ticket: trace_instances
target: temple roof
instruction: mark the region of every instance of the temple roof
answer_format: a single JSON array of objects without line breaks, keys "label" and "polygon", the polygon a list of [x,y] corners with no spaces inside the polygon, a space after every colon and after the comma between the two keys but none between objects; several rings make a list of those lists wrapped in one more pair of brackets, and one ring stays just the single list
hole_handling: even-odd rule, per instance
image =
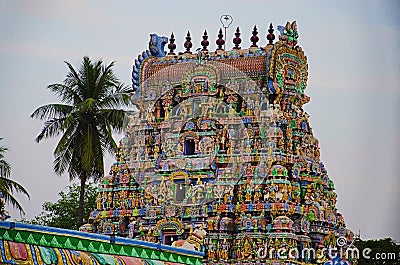
[{"label": "temple roof", "polygon": [[[277,26],[280,33],[278,41],[274,43],[275,36],[272,24],[270,24],[266,37],[269,43],[263,45],[259,45],[258,28],[254,27],[250,40],[252,44],[247,48],[238,47],[242,41],[240,37],[240,31],[238,27],[233,40],[234,46],[231,50],[225,50],[225,40],[221,30],[216,41],[217,47],[215,51],[210,51],[207,31],[205,31],[201,43],[202,48],[198,48],[193,53],[190,33],[188,31],[184,45],[186,51],[175,53],[175,37],[172,32],[170,39],[154,34],[150,34],[149,50],[142,52],[134,62],[132,74],[132,89],[137,92],[134,101],[151,100],[160,96],[171,87],[190,85],[193,76],[210,76],[210,84],[226,86],[232,80],[253,80],[261,90],[273,94],[282,94],[284,90],[292,94],[298,94],[302,103],[308,102],[309,98],[304,95],[308,76],[308,68],[307,59],[302,49],[297,43],[298,35],[296,21],[291,23],[287,22],[285,26]],[[168,42],[169,54],[163,48]]]},{"label": "temple roof", "polygon": [[68,262],[71,260],[85,260],[84,264],[168,264],[200,264],[203,253],[159,244],[132,239],[83,232],[21,223],[7,222],[0,222],[0,263],[5,264],[50,264],[49,261],[53,264],[76,264]]}]

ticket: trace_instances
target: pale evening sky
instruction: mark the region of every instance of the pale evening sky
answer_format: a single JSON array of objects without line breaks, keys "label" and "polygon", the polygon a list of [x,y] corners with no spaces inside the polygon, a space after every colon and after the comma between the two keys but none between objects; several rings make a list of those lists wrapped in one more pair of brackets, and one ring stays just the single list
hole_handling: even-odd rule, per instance
[{"label": "pale evening sky", "polygon": [[[122,82],[129,85],[133,60],[147,47],[150,32],[169,37],[174,32],[178,51],[182,51],[187,29],[191,32],[194,50],[199,47],[204,28],[209,32],[210,50],[215,49],[215,39],[220,26],[219,17],[224,14],[230,14],[234,20],[227,34],[227,49],[231,48],[234,29],[239,25],[242,33],[242,48],[249,48],[249,40],[254,24],[259,28],[260,45],[266,45],[267,26],[272,22],[275,28],[289,21],[297,20],[299,35],[299,42],[308,57],[309,77],[306,93],[311,97],[311,102],[304,107],[311,116],[310,121],[314,134],[320,142],[322,160],[335,184],[338,199],[337,208],[343,213],[348,227],[356,233],[360,230],[363,238],[391,237],[400,242],[400,185],[398,165],[400,161],[400,74],[400,3],[394,0],[340,1],[266,1],[259,0],[231,1],[134,1],[12,1],[0,0],[0,135],[3,139],[2,144],[8,147],[7,159],[12,165],[12,177],[27,188],[31,196],[30,202],[18,195],[27,213],[25,217],[29,219],[40,213],[42,203],[57,200],[59,191],[69,184],[67,175],[59,177],[52,170],[53,152],[57,139],[46,140],[39,144],[33,141],[42,128],[42,122],[28,118],[34,109],[44,104],[57,102],[57,98],[46,89],[47,84],[63,81],[68,70],[63,61],[68,61],[77,67],[85,54],[94,60],[101,59],[106,63],[116,61],[115,72]],[[108,155],[106,161],[106,172],[114,159]],[[14,219],[21,219],[17,212],[11,211]]]}]

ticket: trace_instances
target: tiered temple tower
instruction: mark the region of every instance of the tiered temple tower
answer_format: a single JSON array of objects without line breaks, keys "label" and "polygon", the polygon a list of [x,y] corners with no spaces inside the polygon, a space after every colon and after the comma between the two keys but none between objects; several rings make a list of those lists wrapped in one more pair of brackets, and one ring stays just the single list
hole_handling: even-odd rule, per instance
[{"label": "tiered temple tower", "polygon": [[[247,49],[240,48],[240,29],[236,30],[233,50],[224,51],[225,40],[221,30],[218,35],[216,51],[208,51],[208,36],[205,30],[201,46],[195,53],[191,52],[191,37],[188,31],[184,45],[186,51],[175,54],[175,35],[169,39],[152,34],[148,51],[142,53],[135,61],[132,74],[134,93],[131,98],[138,111],[128,119],[125,136],[109,175],[103,179],[98,196],[96,210],[89,216],[94,232],[132,237],[143,240],[178,246],[182,244],[204,252],[204,264],[283,264],[322,263],[328,260],[326,253],[322,254],[323,248],[336,246],[340,248],[351,242],[353,234],[346,229],[343,217],[336,209],[336,195],[333,184],[320,158],[318,141],[314,136],[309,123],[309,116],[302,108],[310,99],[305,93],[308,76],[307,58],[298,43],[297,22],[279,26],[280,36],[276,43],[273,27],[269,26],[266,46],[259,46],[258,28],[254,27],[250,40],[253,44]],[[168,43],[169,53],[164,52],[164,45]],[[199,233],[204,230],[206,235]]]}]

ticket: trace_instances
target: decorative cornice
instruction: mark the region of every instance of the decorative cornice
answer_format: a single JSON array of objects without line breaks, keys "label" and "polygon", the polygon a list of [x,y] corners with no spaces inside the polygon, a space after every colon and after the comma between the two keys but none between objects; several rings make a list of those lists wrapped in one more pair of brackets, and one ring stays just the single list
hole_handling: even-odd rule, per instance
[{"label": "decorative cornice", "polygon": [[[191,251],[154,243],[118,237],[95,234],[63,229],[9,222],[0,222],[0,253],[0,263],[7,261],[5,244],[7,245],[11,242],[20,243],[27,245],[26,250],[41,249],[30,247],[35,246],[57,249],[64,251],[78,251],[83,252],[88,255],[95,254],[102,254],[111,255],[118,259],[119,256],[124,256],[147,259],[170,262],[176,262],[186,264],[200,265],[203,253],[195,251]],[[28,255],[29,258],[35,255]]]}]

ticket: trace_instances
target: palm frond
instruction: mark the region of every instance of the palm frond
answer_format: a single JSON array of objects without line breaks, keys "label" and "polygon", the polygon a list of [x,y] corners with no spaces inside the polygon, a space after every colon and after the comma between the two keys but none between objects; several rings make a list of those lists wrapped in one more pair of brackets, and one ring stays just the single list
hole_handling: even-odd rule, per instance
[{"label": "palm frond", "polygon": [[[87,87],[86,76],[84,72],[82,72],[82,65],[78,72],[74,69],[74,68],[69,62],[65,62],[67,65],[70,71],[67,75],[67,77],[64,81],[64,84],[70,87],[79,97],[79,101],[75,101],[75,104],[77,104],[86,98],[85,93],[84,93]],[[87,58],[89,62],[91,61]],[[84,61],[85,63],[85,59],[84,57]]]},{"label": "palm frond", "polygon": [[63,125],[65,118],[59,119],[55,118],[49,120],[44,123],[44,126],[42,130],[39,135],[35,138],[35,141],[39,143],[39,142],[45,138],[54,137],[55,137],[59,135],[63,132]]},{"label": "palm frond", "polygon": [[60,98],[62,102],[70,104],[75,104],[82,101],[82,99],[79,94],[75,91],[72,89],[76,86],[79,85],[79,81],[74,81],[72,78],[71,80],[65,81],[64,80],[65,84],[61,84],[59,83],[48,85],[47,88],[54,92]]},{"label": "palm frond", "polygon": [[35,110],[30,116],[32,118],[37,118],[41,120],[57,117],[55,118],[62,118],[66,116],[73,111],[74,107],[70,105],[60,104],[49,104],[40,107]]},{"label": "palm frond", "polygon": [[[4,147],[5,146],[0,146],[0,156],[2,156],[4,152],[5,153],[7,150],[8,152],[8,148]],[[3,140],[2,136],[1,138],[0,136],[0,141]]]},{"label": "palm frond", "polygon": [[57,145],[54,151],[55,161],[54,159],[53,167],[55,172],[60,175],[64,173],[67,168],[68,168],[72,162],[73,152],[74,147],[75,149],[75,145],[77,134],[77,128],[76,124],[72,125],[67,127],[60,140]]},{"label": "palm frond", "polygon": [[4,177],[0,177],[0,190],[4,193],[2,194],[6,193],[6,190],[3,188],[1,187],[5,187],[8,188],[9,191],[14,192],[14,190],[17,192],[24,194],[30,199],[30,196],[26,189],[20,184],[17,182],[9,178]]},{"label": "palm frond", "polygon": [[126,117],[127,113],[126,111],[119,109],[103,109],[99,111],[99,113],[103,118],[107,120],[114,133],[121,133],[124,128],[124,121]]},{"label": "palm frond", "polygon": [[99,106],[98,104],[99,109],[104,108],[111,108],[124,107],[128,107],[130,104],[129,98],[129,94],[124,92],[115,92],[106,96],[103,100],[99,102]]},{"label": "palm frond", "polygon": [[131,102],[130,101],[130,93],[134,92],[133,91],[131,87],[132,86],[127,86],[123,84],[120,84],[117,88],[116,92],[114,94],[120,97],[122,102],[121,101],[121,105],[128,106],[129,106]]},{"label": "palm frond", "polygon": [[80,111],[85,113],[86,112],[95,112],[97,108],[97,106],[98,100],[97,100],[93,98],[87,98],[89,99],[85,99],[80,105],[79,103],[79,109]]},{"label": "palm frond", "polygon": [[9,177],[11,174],[11,164],[10,166],[9,162],[2,158],[1,160],[0,158],[0,177]]},{"label": "palm frond", "polygon": [[[18,209],[22,213],[24,213],[23,208],[19,203],[14,197],[12,193],[17,192],[21,193],[25,195],[30,199],[30,197],[26,189],[22,185],[15,181],[10,178],[11,172],[11,165],[5,159],[5,153],[9,149],[3,146],[0,146],[0,190],[6,202],[11,204],[14,208]],[[4,138],[0,138],[1,141]]]},{"label": "palm frond", "polygon": [[97,94],[100,97],[104,97],[105,93],[110,92],[114,92],[113,89],[116,89],[120,83],[118,79],[115,75],[112,70],[112,66],[113,67],[115,62],[111,62],[110,64],[102,68],[101,74],[99,77],[97,84],[97,88],[96,92],[102,92]]},{"label": "palm frond", "polygon": [[11,204],[12,207],[18,210],[21,214],[25,214],[25,211],[24,211],[22,206],[14,196],[10,193],[3,193],[4,198],[5,202]]}]

